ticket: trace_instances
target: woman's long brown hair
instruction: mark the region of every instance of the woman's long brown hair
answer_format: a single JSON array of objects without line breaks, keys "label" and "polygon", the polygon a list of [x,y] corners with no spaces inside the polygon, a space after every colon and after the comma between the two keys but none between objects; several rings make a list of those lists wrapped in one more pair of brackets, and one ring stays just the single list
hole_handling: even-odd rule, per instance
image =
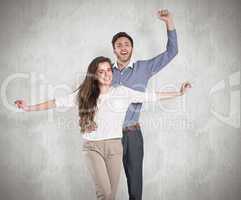
[{"label": "woman's long brown hair", "polygon": [[87,130],[86,129],[90,128],[94,126],[97,127],[96,123],[94,122],[94,118],[97,108],[97,100],[99,96],[100,92],[99,85],[98,81],[96,77],[96,72],[100,63],[107,62],[111,65],[111,63],[110,59],[106,57],[100,56],[92,60],[88,67],[87,73],[85,78],[83,82],[79,87],[77,90],[79,90],[77,98],[78,98],[79,115],[80,119],[79,123],[81,128],[81,132],[83,133]]}]

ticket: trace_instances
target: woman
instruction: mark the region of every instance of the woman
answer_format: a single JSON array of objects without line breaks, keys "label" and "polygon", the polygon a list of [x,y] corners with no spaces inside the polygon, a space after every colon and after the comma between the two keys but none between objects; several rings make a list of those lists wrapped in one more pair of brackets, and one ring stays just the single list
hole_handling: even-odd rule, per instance
[{"label": "woman", "polygon": [[[17,107],[27,111],[35,111],[48,109],[56,107],[70,107],[78,104],[80,121],[80,127],[85,141],[83,147],[91,174],[94,180],[96,187],[97,200],[112,200],[115,198],[121,170],[122,160],[122,146],[121,142],[122,132],[122,125],[124,121],[125,114],[130,103],[134,102],[155,101],[159,99],[171,98],[183,95],[187,89],[192,86],[188,83],[183,83],[179,92],[169,92],[145,93],[133,90],[123,86],[115,87],[111,86],[112,80],[112,69],[110,59],[103,57],[96,57],[90,64],[84,81],[76,91],[66,97],[58,98],[42,103],[35,105],[27,105],[25,101],[21,100],[14,101]],[[90,129],[95,125],[96,129]],[[90,133],[89,130],[95,130]]]}]

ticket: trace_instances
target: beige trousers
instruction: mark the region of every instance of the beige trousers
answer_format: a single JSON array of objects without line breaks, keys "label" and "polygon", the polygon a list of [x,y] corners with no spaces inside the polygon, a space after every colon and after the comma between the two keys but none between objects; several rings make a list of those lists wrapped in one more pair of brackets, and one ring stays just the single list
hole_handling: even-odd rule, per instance
[{"label": "beige trousers", "polygon": [[83,149],[88,167],[94,181],[96,189],[96,195],[98,200],[114,200],[116,195],[121,172],[123,151],[122,146],[121,139],[108,139],[110,140],[92,141],[86,141],[83,146]]}]

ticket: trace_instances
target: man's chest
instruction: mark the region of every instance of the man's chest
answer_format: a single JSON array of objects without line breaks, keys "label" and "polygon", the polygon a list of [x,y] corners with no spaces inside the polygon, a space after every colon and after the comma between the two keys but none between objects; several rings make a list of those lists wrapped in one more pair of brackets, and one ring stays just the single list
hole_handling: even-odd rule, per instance
[{"label": "man's chest", "polygon": [[114,69],[113,72],[113,78],[112,85],[116,86],[117,85],[123,85],[129,88],[140,91],[145,91],[146,86],[148,81],[143,74],[136,70],[132,69],[125,69],[121,71],[117,69]]}]

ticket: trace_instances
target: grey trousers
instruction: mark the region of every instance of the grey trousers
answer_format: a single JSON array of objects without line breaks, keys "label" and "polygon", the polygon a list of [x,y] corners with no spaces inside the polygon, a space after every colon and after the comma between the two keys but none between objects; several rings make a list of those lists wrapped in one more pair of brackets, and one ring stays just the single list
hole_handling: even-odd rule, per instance
[{"label": "grey trousers", "polygon": [[121,142],[121,139],[108,139],[110,140],[94,141],[88,141],[84,143],[83,148],[83,152],[84,152],[88,168],[91,174],[95,184],[96,190],[96,196],[98,200],[114,200],[116,195],[121,172],[122,162],[123,150]]},{"label": "grey trousers", "polygon": [[143,138],[142,133],[140,128],[134,129],[136,130],[123,131],[123,136],[122,140],[123,148],[123,163],[128,185],[129,200],[141,200],[142,198],[143,176],[143,159],[144,155]]}]

